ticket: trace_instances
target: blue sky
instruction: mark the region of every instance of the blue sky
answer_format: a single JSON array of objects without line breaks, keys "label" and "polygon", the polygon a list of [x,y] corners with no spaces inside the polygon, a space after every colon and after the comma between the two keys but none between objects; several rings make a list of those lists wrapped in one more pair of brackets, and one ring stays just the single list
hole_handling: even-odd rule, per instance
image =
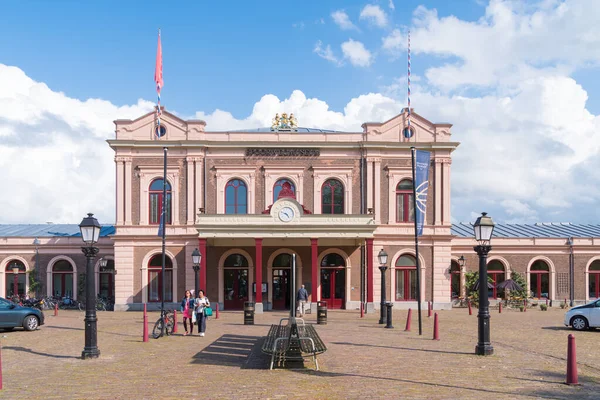
[{"label": "blue sky", "polygon": [[[406,103],[406,33],[410,27],[412,38],[412,103],[415,111],[431,121],[453,123],[453,140],[462,143],[452,157],[452,214],[454,221],[473,221],[481,211],[487,211],[499,221],[513,223],[556,222],[598,223],[600,219],[600,84],[600,33],[598,0],[426,0],[276,1],[234,2],[212,1],[136,2],[62,0],[58,1],[3,1],[0,56],[0,168],[9,172],[6,183],[20,195],[0,197],[0,208],[14,211],[0,218],[0,222],[76,222],[92,208],[105,220],[114,220],[114,155],[103,141],[114,136],[113,119],[137,117],[152,109],[156,97],[153,79],[158,27],[162,29],[164,72],[163,105],[184,118],[205,118],[209,130],[254,128],[268,125],[275,112],[294,112],[302,126],[356,131],[364,121],[383,121],[397,114]],[[92,180],[96,185],[84,194],[78,189]]]},{"label": "blue sky", "polygon": [[[338,68],[317,57],[313,52],[316,40],[342,42],[351,37],[370,47],[380,45],[380,36],[372,34],[379,29],[365,25],[360,27],[361,31],[342,31],[333,23],[330,14],[340,8],[357,17],[366,3],[362,1],[293,1],[292,2],[268,1],[253,2],[189,1],[168,4],[162,1],[140,3],[111,1],[93,2],[62,1],[58,2],[8,2],[3,5],[4,22],[0,27],[3,37],[12,39],[0,42],[0,52],[3,64],[20,66],[32,79],[47,83],[52,89],[82,100],[92,97],[105,99],[119,105],[135,103],[138,98],[153,99],[154,93],[153,78],[157,28],[162,28],[165,85],[162,102],[168,107],[188,115],[200,110],[226,109],[239,118],[249,115],[253,103],[266,93],[272,93],[283,99],[295,89],[300,89],[308,96],[323,99],[335,110],[341,110],[348,100],[361,94],[379,90],[381,86],[389,85],[394,78],[406,74],[406,56],[392,61],[387,57],[365,69]],[[455,15],[465,20],[477,20],[485,8],[476,0],[462,0],[462,7],[449,8],[447,1],[428,1],[426,6],[438,9],[439,15]],[[422,1],[396,1],[395,10],[389,10],[388,0],[371,3],[378,4],[390,14],[390,29],[395,26],[405,29],[408,25],[413,11]],[[413,61],[413,74],[418,75],[438,57],[415,57]]]}]

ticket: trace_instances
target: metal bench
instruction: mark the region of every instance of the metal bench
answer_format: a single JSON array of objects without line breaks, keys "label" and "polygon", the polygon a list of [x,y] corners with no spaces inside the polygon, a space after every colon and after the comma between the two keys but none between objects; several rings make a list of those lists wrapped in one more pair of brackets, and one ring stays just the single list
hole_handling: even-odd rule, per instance
[{"label": "metal bench", "polygon": [[[283,367],[288,360],[302,360],[306,357],[312,357],[316,370],[319,370],[317,356],[327,350],[326,346],[320,338],[312,325],[306,325],[302,319],[291,317],[282,319],[278,325],[272,325],[262,346],[262,351],[267,354],[271,355],[270,371],[272,369],[276,360],[278,365]],[[281,323],[286,320],[289,322],[284,325]]]}]

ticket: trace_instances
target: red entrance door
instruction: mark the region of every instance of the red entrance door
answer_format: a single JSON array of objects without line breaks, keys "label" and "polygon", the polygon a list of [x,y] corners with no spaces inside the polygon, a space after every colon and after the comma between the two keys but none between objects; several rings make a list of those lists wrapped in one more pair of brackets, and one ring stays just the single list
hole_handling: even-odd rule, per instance
[{"label": "red entrance door", "polygon": [[224,302],[224,308],[227,310],[243,310],[244,302],[248,300],[248,269],[224,269],[224,287],[225,291]]},{"label": "red entrance door", "polygon": [[275,310],[287,310],[290,308],[291,282],[290,273],[290,269],[273,269],[272,276],[273,295],[272,296],[273,306],[271,307]]},{"label": "red entrance door", "polygon": [[101,272],[99,275],[99,291],[98,296],[107,299],[113,300],[114,284],[113,273],[107,272]]},{"label": "red entrance door", "polygon": [[326,301],[327,303],[327,307],[331,309],[343,309],[345,306],[345,268],[321,268],[321,300]]}]

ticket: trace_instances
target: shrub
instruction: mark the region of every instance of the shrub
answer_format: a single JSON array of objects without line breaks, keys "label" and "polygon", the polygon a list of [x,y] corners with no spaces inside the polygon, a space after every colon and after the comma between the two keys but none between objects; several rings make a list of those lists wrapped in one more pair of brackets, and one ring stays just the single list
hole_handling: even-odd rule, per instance
[{"label": "shrub", "polygon": [[547,311],[548,306],[544,305],[546,304],[541,304],[540,306],[540,310],[543,311]]},{"label": "shrub", "polygon": [[519,306],[519,310],[522,312],[524,312],[524,306],[520,305],[522,306]]},{"label": "shrub", "polygon": [[566,302],[562,301],[560,305],[561,309],[564,309],[568,307]]}]

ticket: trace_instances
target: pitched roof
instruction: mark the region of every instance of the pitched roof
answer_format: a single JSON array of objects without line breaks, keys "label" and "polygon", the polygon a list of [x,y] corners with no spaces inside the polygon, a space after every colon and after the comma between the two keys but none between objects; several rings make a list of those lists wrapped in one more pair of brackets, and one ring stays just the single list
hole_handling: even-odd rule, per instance
[{"label": "pitched roof", "polygon": [[236,130],[216,131],[210,131],[213,132],[219,132],[242,133],[250,133],[254,132],[261,133],[345,133],[343,134],[352,133],[357,133],[362,134],[362,132],[348,132],[331,130],[316,128],[297,127],[297,130],[281,131],[274,131],[270,128],[266,127],[264,128],[256,128]]},{"label": "pitched roof", "polygon": [[[500,238],[561,238],[576,237],[580,238],[585,237],[600,237],[600,225],[563,223],[546,223],[524,224],[500,224],[496,223],[493,233],[493,237]],[[452,224],[451,233],[459,237],[469,238],[474,236],[472,223],[459,223],[457,224]]]},{"label": "pitched roof", "polygon": [[[75,224],[18,224],[14,225],[8,224],[0,224],[0,237],[76,237],[81,236],[79,225]],[[100,236],[105,237],[115,233],[115,227],[112,225],[105,225],[101,227]]]}]

